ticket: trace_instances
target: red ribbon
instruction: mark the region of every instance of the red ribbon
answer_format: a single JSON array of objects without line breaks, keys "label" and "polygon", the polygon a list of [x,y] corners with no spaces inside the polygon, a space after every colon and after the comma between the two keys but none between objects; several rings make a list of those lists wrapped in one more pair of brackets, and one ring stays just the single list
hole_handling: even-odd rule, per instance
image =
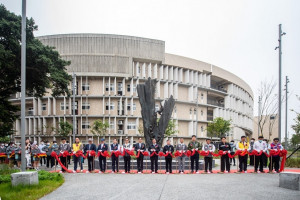
[{"label": "red ribbon", "polygon": [[58,156],[54,150],[51,154],[51,156],[55,158],[64,170],[68,172],[68,173],[72,173],[72,171],[68,169],[63,165],[58,157]]}]

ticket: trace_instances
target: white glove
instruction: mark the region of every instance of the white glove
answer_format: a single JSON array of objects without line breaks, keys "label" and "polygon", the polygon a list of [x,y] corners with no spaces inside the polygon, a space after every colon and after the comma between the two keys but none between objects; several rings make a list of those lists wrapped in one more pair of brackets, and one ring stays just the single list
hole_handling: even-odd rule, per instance
[{"label": "white glove", "polygon": [[199,148],[196,148],[196,152],[198,149]]},{"label": "white glove", "polygon": [[230,151],[227,152],[230,154]]},{"label": "white glove", "polygon": [[141,150],[142,153],[144,150]]},{"label": "white glove", "polygon": [[74,152],[73,150],[73,154],[76,154],[75,150]]},{"label": "white glove", "polygon": [[277,149],[274,150],[277,151]]},{"label": "white glove", "polygon": [[206,151],[207,154],[209,151]]},{"label": "white glove", "polygon": [[263,152],[266,152],[266,150],[263,150]]},{"label": "white glove", "polygon": [[165,152],[168,153],[168,151]]},{"label": "white glove", "polygon": [[140,151],[140,149],[137,150]]},{"label": "white glove", "polygon": [[224,154],[226,154],[225,150],[223,153]]}]

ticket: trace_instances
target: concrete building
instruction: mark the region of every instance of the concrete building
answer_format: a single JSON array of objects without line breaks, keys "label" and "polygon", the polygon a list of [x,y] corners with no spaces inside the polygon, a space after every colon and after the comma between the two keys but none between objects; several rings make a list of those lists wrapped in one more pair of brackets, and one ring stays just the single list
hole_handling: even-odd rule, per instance
[{"label": "concrete building", "polygon": [[[74,72],[76,76],[76,107],[77,135],[85,143],[88,137],[93,137],[96,144],[100,138],[93,136],[90,128],[95,120],[99,119],[108,121],[110,127],[105,136],[109,141],[113,138],[118,138],[121,144],[126,136],[133,142],[140,136],[138,129],[142,125],[141,110],[137,95],[136,86],[143,83],[149,77],[158,80],[155,96],[158,110],[161,101],[173,95],[176,101],[172,118],[177,126],[179,133],[171,137],[175,145],[180,137],[189,138],[195,133],[202,142],[207,135],[206,130],[207,123],[217,117],[222,117],[226,119],[232,119],[233,125],[228,138],[239,139],[241,135],[251,135],[253,131],[253,93],[248,84],[235,75],[212,64],[176,55],[165,53],[165,41],[128,36],[100,34],[63,34],[37,37],[43,44],[55,47],[63,59],[71,61],[71,65],[67,67],[68,74]],[[49,93],[38,99],[27,97],[26,102],[26,137],[39,141],[44,139],[52,141],[58,136],[58,125],[61,120],[72,122],[71,98],[64,96],[53,98]],[[15,126],[16,132],[14,136],[15,141],[20,141],[20,120],[17,120]],[[15,98],[10,99],[15,103],[20,103],[20,94],[16,94]]]},{"label": "concrete building", "polygon": [[[266,115],[261,116],[262,120],[266,119],[265,120],[262,131],[260,128],[260,134],[258,134],[258,116],[255,116],[253,119],[253,132],[252,137],[256,139],[256,140],[258,139],[258,135],[263,135],[265,139],[267,139],[271,141],[273,141],[274,138],[278,138],[278,117],[275,116],[277,115],[272,116],[268,115]],[[284,135],[283,138],[284,140]]]}]

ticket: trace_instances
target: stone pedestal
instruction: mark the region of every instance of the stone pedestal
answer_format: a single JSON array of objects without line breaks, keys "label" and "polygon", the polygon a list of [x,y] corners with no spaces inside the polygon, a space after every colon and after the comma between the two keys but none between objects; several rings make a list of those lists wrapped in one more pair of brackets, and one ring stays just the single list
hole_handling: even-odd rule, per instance
[{"label": "stone pedestal", "polygon": [[279,187],[281,187],[294,190],[300,190],[300,173],[294,172],[283,172],[279,174]]},{"label": "stone pedestal", "polygon": [[11,174],[11,180],[12,186],[16,186],[21,184],[22,185],[32,185],[37,184],[39,183],[38,176],[38,172],[34,171],[31,171],[27,172],[20,172]]}]

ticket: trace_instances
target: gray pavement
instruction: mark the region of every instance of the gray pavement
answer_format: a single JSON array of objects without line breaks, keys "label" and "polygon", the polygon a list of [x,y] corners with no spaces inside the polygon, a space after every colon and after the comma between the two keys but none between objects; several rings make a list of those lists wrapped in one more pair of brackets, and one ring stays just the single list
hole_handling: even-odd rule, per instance
[{"label": "gray pavement", "polygon": [[67,200],[71,200],[107,199],[149,199],[153,200],[162,199],[215,199],[241,199],[245,200],[250,199],[270,199],[275,200],[279,199],[292,200],[300,200],[300,191],[295,191],[278,187],[279,185],[279,175],[277,174],[214,174],[172,174],[168,175],[162,174],[79,174],[64,174],[65,178],[65,183],[55,191],[42,198],[42,200],[57,200],[62,199]]}]

